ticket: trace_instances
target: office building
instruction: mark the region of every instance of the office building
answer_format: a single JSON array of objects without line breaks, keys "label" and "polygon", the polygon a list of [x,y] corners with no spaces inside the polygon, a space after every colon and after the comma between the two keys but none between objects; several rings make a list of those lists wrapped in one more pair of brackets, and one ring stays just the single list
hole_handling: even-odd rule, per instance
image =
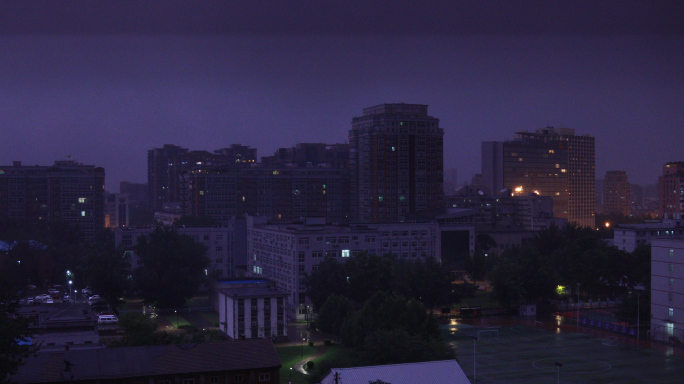
[{"label": "office building", "polygon": [[684,162],[669,162],[663,166],[663,175],[659,177],[659,186],[658,184],[660,207],[660,218],[670,217],[674,214],[681,214],[684,210]]},{"label": "office building", "polygon": [[363,109],[363,115],[352,119],[352,128],[349,132],[351,180],[351,190],[352,222],[394,222],[406,220],[410,215],[418,212],[442,207],[444,199],[443,180],[443,130],[439,125],[439,119],[429,116],[427,105],[399,103],[401,104],[383,104]]},{"label": "office building", "polygon": [[439,260],[441,253],[440,231],[437,223],[352,224],[348,225],[326,225],[324,218],[309,218],[300,223],[286,224],[270,224],[262,217],[249,216],[247,220],[248,270],[252,276],[274,280],[277,287],[289,293],[287,311],[288,317],[306,320],[307,306],[312,304],[305,296],[304,275],[318,270],[318,265],[326,258],[334,258],[340,263],[363,252],[382,255],[389,255],[405,260],[412,260],[432,258]]},{"label": "office building", "polygon": [[0,166],[0,219],[6,219],[24,221],[63,221],[78,225],[84,240],[89,241],[93,240],[96,233],[104,227],[104,192],[105,172],[103,168],[92,165],[84,165],[71,160],[55,161],[52,166],[23,166],[20,161],[16,161],[10,166]]},{"label": "office building", "polygon": [[620,214],[624,216],[629,216],[631,212],[631,187],[625,171],[607,171],[603,185],[603,212],[607,214]]},{"label": "office building", "polygon": [[653,340],[679,344],[684,340],[684,236],[654,239],[651,245],[651,332]]},{"label": "office building", "polygon": [[615,228],[614,233],[613,245],[622,251],[633,252],[639,245],[650,245],[654,240],[662,238],[670,238],[684,235],[684,220],[682,220],[681,215],[675,214],[673,218],[669,218],[661,220],[649,220],[648,222],[639,224],[621,224]]},{"label": "office building", "polygon": [[223,157],[222,162],[239,165],[246,165],[256,163],[257,159],[257,149],[248,146],[244,146],[239,144],[233,144],[229,147],[220,149],[214,151],[214,153]]},{"label": "office building", "polygon": [[515,194],[526,194],[533,193],[553,198],[553,215],[584,227],[595,227],[595,143],[593,137],[586,135],[576,135],[573,129],[548,127],[534,132],[517,132],[514,140],[502,142],[482,142],[482,169],[483,183],[486,189],[495,193],[504,189],[510,189]]},{"label": "office building", "polygon": [[127,194],[107,193],[105,199],[105,227],[110,228],[125,227],[129,226],[129,197]]}]

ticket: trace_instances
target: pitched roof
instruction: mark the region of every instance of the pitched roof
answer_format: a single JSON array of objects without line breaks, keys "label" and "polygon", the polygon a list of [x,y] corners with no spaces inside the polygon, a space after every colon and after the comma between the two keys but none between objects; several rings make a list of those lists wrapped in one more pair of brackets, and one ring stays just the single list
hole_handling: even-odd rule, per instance
[{"label": "pitched roof", "polygon": [[[29,358],[16,376],[12,378],[13,382],[22,383],[36,383],[68,380],[82,380],[105,379],[174,374],[257,369],[264,368],[280,368],[281,362],[271,341],[267,339],[254,339],[216,343],[112,348],[93,350],[79,350],[39,353]],[[64,371],[68,363],[70,370]]]},{"label": "pitched roof", "polygon": [[374,366],[334,369],[321,380],[321,384],[330,384],[335,383],[335,375],[339,374],[339,383],[350,384],[367,384],[372,381],[381,380],[393,384],[413,384],[417,383],[446,384],[471,384],[456,360],[444,360],[437,361]]}]

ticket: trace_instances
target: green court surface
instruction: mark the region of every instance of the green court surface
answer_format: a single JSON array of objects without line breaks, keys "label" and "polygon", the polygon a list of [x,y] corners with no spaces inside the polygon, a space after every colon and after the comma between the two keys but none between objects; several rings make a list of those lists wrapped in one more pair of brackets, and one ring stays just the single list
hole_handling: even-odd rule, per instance
[{"label": "green court surface", "polygon": [[514,325],[491,327],[479,327],[463,324],[441,326],[446,342],[456,349],[460,365],[472,383],[490,384],[539,383],[551,383],[596,384],[600,383],[631,384],[647,384],[684,383],[684,359],[675,355],[673,348],[663,348],[661,352],[621,342],[621,338],[610,336],[599,338],[582,333],[563,331],[552,332],[522,325]]}]

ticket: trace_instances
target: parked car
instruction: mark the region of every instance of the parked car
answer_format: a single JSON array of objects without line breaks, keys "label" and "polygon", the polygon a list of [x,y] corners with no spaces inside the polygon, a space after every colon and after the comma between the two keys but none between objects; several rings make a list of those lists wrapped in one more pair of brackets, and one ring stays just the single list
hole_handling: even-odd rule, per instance
[{"label": "parked car", "polygon": [[38,288],[34,285],[27,285],[26,289],[31,290],[36,289]]},{"label": "parked car", "polygon": [[34,298],[30,297],[29,296],[26,300],[26,303],[29,304],[34,304]]},{"label": "parked car", "polygon": [[45,300],[44,303],[49,304],[53,304],[54,302],[55,301],[51,298],[49,298]]},{"label": "parked car", "polygon": [[49,299],[51,299],[51,295],[46,294],[43,294],[35,296],[35,301],[39,302],[43,302]]},{"label": "parked car", "polygon": [[98,295],[93,295],[88,298],[88,300],[90,303],[100,300],[100,296]]},{"label": "parked car", "polygon": [[70,301],[70,296],[65,294],[62,299],[65,303],[66,302]]},{"label": "parked car", "polygon": [[49,288],[47,291],[48,293],[52,295],[52,294],[59,293],[59,290],[54,288]]},{"label": "parked car", "polygon": [[83,295],[92,295],[92,293],[93,293],[91,288],[87,287],[81,290]]},{"label": "parked car", "polygon": [[111,314],[104,314],[98,316],[98,324],[102,325],[109,324],[114,324],[118,323],[118,319],[115,315]]}]

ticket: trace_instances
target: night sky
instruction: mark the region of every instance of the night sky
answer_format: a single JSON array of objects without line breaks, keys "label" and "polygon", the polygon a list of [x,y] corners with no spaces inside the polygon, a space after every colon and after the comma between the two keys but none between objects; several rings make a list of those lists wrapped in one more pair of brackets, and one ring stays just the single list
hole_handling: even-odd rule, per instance
[{"label": "night sky", "polygon": [[237,143],[258,148],[259,158],[300,142],[346,142],[352,117],[361,115],[363,108],[382,103],[406,102],[429,105],[429,114],[440,119],[445,132],[445,168],[457,168],[460,183],[480,172],[480,142],[513,139],[514,132],[551,126],[575,128],[576,133],[596,136],[596,176],[601,177],[609,170],[626,170],[631,183],[654,184],[667,161],[684,161],[684,2],[613,1],[549,1],[528,3],[497,1],[289,1],[281,0],[219,1],[2,1],[0,9],[0,166],[20,159],[24,165],[46,165],[69,156],[79,162],[105,167],[107,189],[117,193],[119,181],[146,182],[146,150],[168,144],[209,151]]}]

